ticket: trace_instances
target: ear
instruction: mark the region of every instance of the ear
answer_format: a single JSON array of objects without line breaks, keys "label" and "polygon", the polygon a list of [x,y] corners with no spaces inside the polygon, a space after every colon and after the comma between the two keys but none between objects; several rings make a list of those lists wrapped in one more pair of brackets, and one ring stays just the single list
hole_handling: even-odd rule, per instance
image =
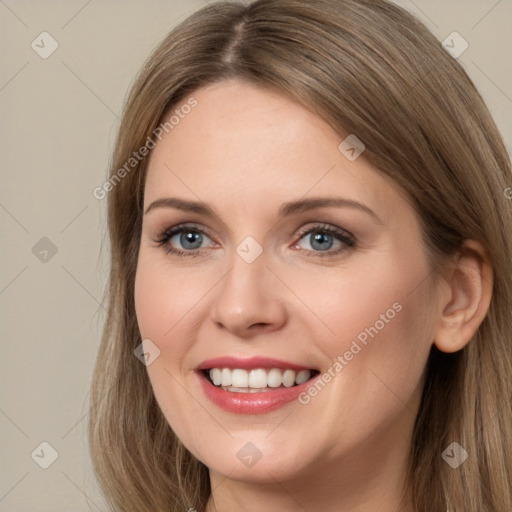
[{"label": "ear", "polygon": [[473,337],[488,311],[492,295],[493,285],[493,270],[485,249],[480,243],[474,240],[465,240],[454,261],[444,276],[446,283],[444,290],[440,297],[441,314],[434,338],[434,344],[442,352],[451,353],[462,349]]}]

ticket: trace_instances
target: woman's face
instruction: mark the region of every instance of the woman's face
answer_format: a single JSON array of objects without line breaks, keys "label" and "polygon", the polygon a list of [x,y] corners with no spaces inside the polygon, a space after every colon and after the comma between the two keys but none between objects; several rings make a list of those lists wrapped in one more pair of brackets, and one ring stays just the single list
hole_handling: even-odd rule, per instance
[{"label": "woman's face", "polygon": [[351,149],[350,142],[338,149],[348,134],[339,135],[316,115],[286,98],[236,80],[221,82],[193,93],[197,106],[180,110],[179,119],[152,151],[145,189],[143,225],[135,288],[136,314],[145,349],[157,357],[146,367],[159,405],[168,422],[185,446],[213,472],[246,481],[290,480],[325,470],[367,471],[376,460],[392,461],[398,467],[404,462],[422,390],[424,370],[433,339],[439,310],[415,212],[398,189]]}]

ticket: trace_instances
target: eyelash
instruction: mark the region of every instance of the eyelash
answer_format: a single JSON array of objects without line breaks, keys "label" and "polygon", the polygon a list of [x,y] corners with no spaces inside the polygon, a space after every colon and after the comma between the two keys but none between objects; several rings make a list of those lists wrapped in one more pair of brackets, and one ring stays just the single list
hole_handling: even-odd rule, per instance
[{"label": "eyelash", "polygon": [[[324,257],[335,256],[346,250],[356,247],[356,240],[351,234],[339,228],[335,228],[327,224],[319,224],[312,227],[302,230],[298,233],[299,241],[307,235],[316,232],[331,235],[347,246],[341,247],[334,251],[317,251],[305,250],[315,257]],[[202,229],[192,225],[183,225],[181,224],[165,230],[155,241],[160,247],[166,245],[172,237],[177,234],[188,231],[197,233],[208,236]],[[201,249],[186,251],[175,249],[168,245],[165,248],[167,254],[173,254],[179,257],[198,257]]]}]

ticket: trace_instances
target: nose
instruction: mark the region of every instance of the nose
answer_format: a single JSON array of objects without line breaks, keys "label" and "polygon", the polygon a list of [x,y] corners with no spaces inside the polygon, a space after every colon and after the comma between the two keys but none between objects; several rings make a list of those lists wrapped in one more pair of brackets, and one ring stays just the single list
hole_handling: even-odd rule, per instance
[{"label": "nose", "polygon": [[283,285],[266,264],[266,260],[263,254],[251,263],[247,263],[235,253],[232,267],[215,289],[216,293],[211,311],[211,319],[218,327],[226,330],[241,338],[247,339],[264,332],[269,333],[282,328],[287,318]]}]

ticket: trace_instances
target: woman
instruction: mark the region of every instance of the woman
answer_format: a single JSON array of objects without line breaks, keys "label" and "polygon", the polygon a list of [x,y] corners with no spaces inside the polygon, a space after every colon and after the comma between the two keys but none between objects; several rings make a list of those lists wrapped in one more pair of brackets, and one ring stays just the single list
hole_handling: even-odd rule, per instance
[{"label": "woman", "polygon": [[465,72],[423,25],[405,11],[383,0],[258,0],[249,4],[219,2],[199,10],[170,33],[145,64],[127,99],[108,182],[102,189],[108,196],[111,266],[108,316],[92,385],[90,425],[91,452],[99,480],[112,509],[123,511],[208,511],[260,510],[509,512],[512,508],[511,366],[512,250],[511,165],[502,140],[483,101]]}]

